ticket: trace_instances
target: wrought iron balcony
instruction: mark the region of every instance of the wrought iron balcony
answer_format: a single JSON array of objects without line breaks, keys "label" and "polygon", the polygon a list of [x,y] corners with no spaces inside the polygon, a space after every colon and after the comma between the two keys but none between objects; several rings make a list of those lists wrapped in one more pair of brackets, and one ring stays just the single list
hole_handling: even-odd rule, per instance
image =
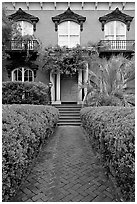
[{"label": "wrought iron balcony", "polygon": [[6,50],[11,51],[18,51],[29,50],[33,51],[37,50],[39,44],[37,40],[26,40],[28,41],[22,40],[9,40],[11,41],[7,41],[6,46]]},{"label": "wrought iron balcony", "polygon": [[135,50],[135,40],[101,40],[98,45],[99,52],[117,52],[115,51],[124,52],[134,52]]}]

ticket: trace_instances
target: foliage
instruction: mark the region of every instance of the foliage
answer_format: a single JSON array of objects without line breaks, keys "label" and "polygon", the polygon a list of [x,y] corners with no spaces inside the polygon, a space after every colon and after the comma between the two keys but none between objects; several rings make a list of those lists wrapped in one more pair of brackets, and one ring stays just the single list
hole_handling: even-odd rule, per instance
[{"label": "foliage", "polygon": [[6,41],[10,39],[11,39],[12,28],[12,24],[7,17],[6,12],[6,10],[4,6],[2,6],[2,59],[4,64],[4,61],[7,57],[7,55],[5,51],[6,47]]},{"label": "foliage", "polygon": [[7,18],[6,11],[5,7],[2,7],[2,43],[5,44],[5,41],[11,38],[12,26],[12,25],[11,21]]},{"label": "foliage", "polygon": [[61,47],[57,46],[55,47],[51,47],[45,48],[44,52],[41,55],[39,59],[42,65],[41,66],[43,70],[50,70],[53,72],[51,73],[56,73],[60,72],[61,74],[65,74],[64,73],[71,76],[72,75],[76,74],[76,72],[80,69],[85,69],[86,67],[86,60],[88,56],[87,54],[87,50],[83,49],[81,48],[83,47],[78,46],[70,49],[66,47]]},{"label": "foliage", "polygon": [[50,106],[34,105],[3,105],[3,111],[2,124],[3,122],[2,131],[2,144],[3,142],[2,149],[3,157],[2,164],[2,168],[3,172],[2,176],[3,180],[3,201],[8,201],[13,196],[20,185],[22,180],[27,173],[30,165],[37,155],[40,149],[41,144],[44,143],[53,132],[58,120],[58,110],[55,108]]},{"label": "foliage", "polygon": [[5,104],[38,104],[36,105],[42,104],[44,105],[49,103],[50,98],[49,97],[49,90],[48,86],[40,82],[13,82],[9,81],[7,82],[3,82],[2,85],[2,103]]},{"label": "foliage", "polygon": [[[109,59],[110,60],[97,58],[97,60],[92,60],[92,63],[90,60],[89,73],[89,79],[88,84],[84,84],[83,83],[82,88],[86,86],[88,89],[87,96],[85,97],[85,101],[87,100],[88,105],[93,105],[98,106],[102,105],[100,101],[104,101],[103,104],[106,105],[118,105],[129,106],[125,98],[125,88],[127,83],[135,77],[135,73],[134,71],[135,67],[134,64],[134,60],[129,60],[125,58],[122,56],[111,56],[113,57]],[[110,101],[110,104],[107,102]],[[105,100],[106,98],[106,102],[105,104]],[[94,67],[95,65],[96,69]],[[114,103],[112,102],[115,101]]]},{"label": "foliage", "polygon": [[130,107],[88,107],[81,110],[81,116],[82,124],[89,136],[92,146],[101,160],[107,172],[107,174],[111,176],[114,180],[116,184],[116,188],[120,190],[123,200],[128,201],[134,201],[135,181],[135,146],[134,148],[135,142],[135,109]]}]

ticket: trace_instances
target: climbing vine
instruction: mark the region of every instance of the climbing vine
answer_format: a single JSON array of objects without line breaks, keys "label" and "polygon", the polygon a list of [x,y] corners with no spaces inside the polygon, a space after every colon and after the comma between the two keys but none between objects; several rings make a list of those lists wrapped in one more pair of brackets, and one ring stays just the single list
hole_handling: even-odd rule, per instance
[{"label": "climbing vine", "polygon": [[42,69],[51,71],[55,74],[59,72],[62,74],[70,75],[71,76],[75,74],[79,69],[85,69],[88,58],[88,51],[80,46],[75,47],[70,49],[66,47],[61,47],[57,46],[55,47],[51,47],[45,48],[44,53],[42,58],[43,64]]}]

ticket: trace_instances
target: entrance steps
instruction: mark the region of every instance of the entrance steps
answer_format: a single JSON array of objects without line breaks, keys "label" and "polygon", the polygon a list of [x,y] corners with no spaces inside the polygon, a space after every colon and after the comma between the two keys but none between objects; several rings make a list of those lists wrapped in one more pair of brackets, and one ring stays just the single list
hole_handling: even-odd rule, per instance
[{"label": "entrance steps", "polygon": [[71,125],[74,126],[80,126],[81,124],[80,115],[81,105],[73,104],[62,104],[54,105],[56,104],[52,105],[57,108],[59,111],[59,120],[58,125],[61,126]]}]

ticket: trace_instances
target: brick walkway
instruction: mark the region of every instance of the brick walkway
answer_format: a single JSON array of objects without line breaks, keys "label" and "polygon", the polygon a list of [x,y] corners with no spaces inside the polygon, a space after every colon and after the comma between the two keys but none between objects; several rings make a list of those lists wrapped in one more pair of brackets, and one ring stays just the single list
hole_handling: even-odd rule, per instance
[{"label": "brick walkway", "polygon": [[13,200],[13,202],[48,202],[85,202],[111,202],[115,201],[112,192],[111,186],[109,182],[104,175],[102,169],[98,164],[90,146],[87,141],[81,127],[73,126],[61,126],[57,128],[56,134],[50,139],[49,144],[42,149],[41,153],[38,158],[35,166],[22,186],[20,190],[16,196]]}]

